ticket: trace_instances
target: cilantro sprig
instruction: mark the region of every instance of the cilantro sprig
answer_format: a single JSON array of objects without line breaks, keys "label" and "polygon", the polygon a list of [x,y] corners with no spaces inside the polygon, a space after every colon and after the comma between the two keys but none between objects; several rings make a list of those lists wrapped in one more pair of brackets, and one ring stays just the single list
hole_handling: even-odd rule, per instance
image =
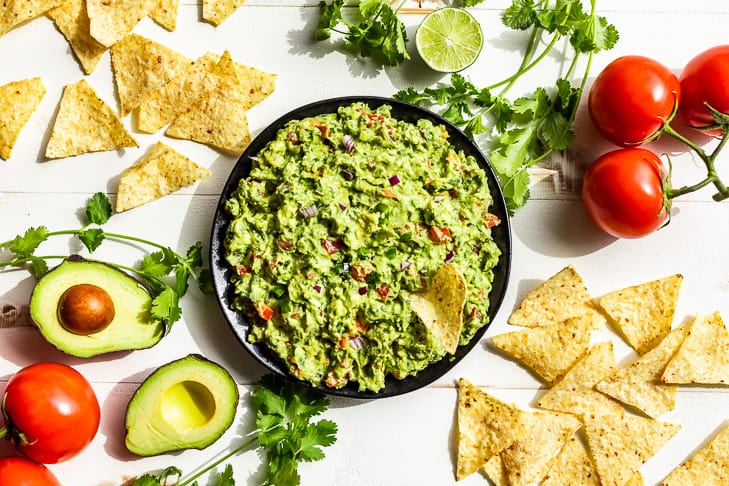
[{"label": "cilantro sprig", "polygon": [[[329,419],[311,420],[327,410],[330,402],[324,395],[296,384],[276,375],[268,374],[262,377],[251,394],[251,400],[256,412],[256,429],[249,434],[244,442],[208,465],[188,477],[184,477],[178,468],[169,467],[157,475],[147,473],[137,478],[131,486],[196,486],[198,479],[241,452],[254,449],[258,449],[267,460],[262,486],[298,486],[301,480],[298,470],[299,463],[323,460],[325,456],[323,448],[330,446],[336,442],[337,425]],[[215,482],[205,483],[218,486],[234,486],[233,467],[228,463]]]},{"label": "cilantro sprig", "polygon": [[[587,81],[594,54],[611,49],[619,39],[618,30],[603,17],[596,15],[596,0],[590,0],[590,11],[585,11],[580,0],[514,0],[502,14],[502,23],[513,30],[531,30],[521,63],[513,74],[486,87],[477,87],[460,74],[453,74],[448,82],[420,90],[411,87],[396,93],[394,98],[437,110],[447,119],[463,129],[466,134],[482,143],[497,174],[511,213],[528,201],[530,180],[527,170],[557,151],[566,149],[574,138],[574,120]],[[568,69],[552,86],[537,87],[532,95],[511,99],[506,96],[519,79],[543,61],[562,39],[568,39],[571,59]],[[583,57],[586,57],[585,67],[577,83],[571,81]]]},{"label": "cilantro sprig", "polygon": [[[154,248],[139,263],[137,267],[116,263],[104,262],[137,275],[146,285],[152,297],[152,303],[150,311],[152,319],[165,320],[168,332],[173,323],[180,319],[182,312],[179,299],[188,291],[190,278],[197,281],[199,288],[205,293],[210,293],[212,289],[210,275],[208,269],[203,268],[202,242],[195,242],[183,256],[168,247],[143,238],[104,231],[100,226],[108,222],[112,214],[112,207],[107,196],[100,192],[95,194],[88,200],[84,213],[86,220],[82,228],[55,231],[51,231],[45,226],[31,227],[11,240],[0,243],[0,250],[8,250],[11,255],[9,259],[0,262],[0,269],[10,267],[26,267],[37,279],[49,272],[47,261],[65,259],[68,255],[38,255],[38,250],[42,243],[53,237],[62,236],[72,236],[77,238],[91,254],[105,241],[112,240],[138,243]],[[100,260],[86,259],[92,261]]]},{"label": "cilantro sprig", "polygon": [[[363,57],[373,57],[382,62],[389,65],[396,65],[403,61],[410,59],[406,46],[408,39],[405,26],[397,14],[402,4],[394,8],[385,0],[363,0],[345,5],[345,0],[332,0],[331,4],[324,0],[319,2],[320,16],[314,35],[314,40],[321,41],[330,39],[333,33],[340,34],[349,45]],[[356,7],[351,9],[355,18],[350,21],[344,14],[345,8]]]}]

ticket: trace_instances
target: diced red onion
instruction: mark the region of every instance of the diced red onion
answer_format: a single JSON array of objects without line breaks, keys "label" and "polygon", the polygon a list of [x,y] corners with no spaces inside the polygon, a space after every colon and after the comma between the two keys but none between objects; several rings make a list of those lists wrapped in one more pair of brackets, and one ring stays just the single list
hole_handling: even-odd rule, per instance
[{"label": "diced red onion", "polygon": [[346,210],[347,206],[341,203],[338,203],[338,207],[343,211]]},{"label": "diced red onion", "polygon": [[478,255],[480,255],[481,248],[478,246],[474,245],[473,247],[472,245],[472,251]]},{"label": "diced red onion", "polygon": [[342,176],[343,176],[345,180],[349,181],[353,180],[354,176],[355,175],[351,172],[345,170],[343,171],[342,172]]},{"label": "diced red onion", "polygon": [[349,339],[349,343],[352,347],[353,348],[358,350],[363,348],[364,344],[361,338],[357,336],[354,337]]},{"label": "diced red onion", "polygon": [[400,268],[401,269],[399,270],[404,271],[409,268],[412,264],[412,263],[406,260],[405,260],[401,263]]},{"label": "diced red onion", "polygon": [[399,177],[396,175],[392,175],[388,180],[391,186],[393,186],[398,184],[401,182]]},{"label": "diced red onion", "polygon": [[348,154],[351,154],[353,151],[355,146],[355,142],[352,136],[348,134],[345,134],[342,141],[345,149]]},{"label": "diced red onion", "polygon": [[248,158],[250,161],[257,162],[259,161],[259,158],[256,156],[248,156]]},{"label": "diced red onion", "polygon": [[455,254],[453,251],[449,251],[445,258],[445,263],[450,263],[455,258]]},{"label": "diced red onion", "polygon": [[280,249],[286,251],[290,250],[293,246],[294,245],[290,242],[286,241],[287,240],[278,239],[276,242]]},{"label": "diced red onion", "polygon": [[321,293],[322,289],[323,288],[319,285],[315,285],[314,288],[314,289],[317,293]]},{"label": "diced red onion", "polygon": [[360,287],[358,290],[359,295],[364,295],[366,294],[368,290],[366,286],[362,286],[364,287]]},{"label": "diced red onion", "polygon": [[300,209],[300,213],[304,218],[308,218],[317,214],[318,210],[315,204],[305,208]]}]

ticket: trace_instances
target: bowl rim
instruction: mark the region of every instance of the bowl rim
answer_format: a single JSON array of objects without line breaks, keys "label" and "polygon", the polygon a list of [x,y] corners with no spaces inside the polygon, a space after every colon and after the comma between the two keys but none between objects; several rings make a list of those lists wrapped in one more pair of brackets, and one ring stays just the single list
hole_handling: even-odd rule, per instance
[{"label": "bowl rim", "polygon": [[[425,387],[443,376],[465,357],[480,341],[501,307],[507,290],[511,270],[512,242],[510,217],[498,178],[490,162],[478,145],[448,120],[428,109],[392,98],[367,95],[351,95],[317,100],[295,108],[282,115],[263,129],[249,144],[231,170],[219,197],[211,226],[209,250],[209,260],[214,295],[227,323],[238,340],[254,359],[271,372],[284,377],[298,384],[327,395],[363,399],[373,399],[397,396]],[[494,277],[489,295],[489,322],[477,330],[469,342],[459,347],[453,356],[447,355],[415,374],[402,379],[386,376],[385,387],[378,392],[359,391],[356,382],[350,382],[342,388],[330,388],[323,385],[314,385],[291,376],[283,362],[264,345],[251,343],[246,339],[250,325],[245,315],[230,309],[229,276],[232,270],[225,260],[224,251],[225,234],[231,218],[227,215],[224,206],[241,179],[248,176],[250,169],[250,158],[259,152],[288,121],[335,112],[340,107],[347,106],[356,102],[363,102],[373,109],[385,104],[391,105],[391,113],[394,118],[410,121],[426,118],[447,128],[450,143],[469,155],[473,155],[485,173],[493,201],[491,211],[501,219],[501,223],[492,229],[492,237],[502,251],[494,271]]]}]

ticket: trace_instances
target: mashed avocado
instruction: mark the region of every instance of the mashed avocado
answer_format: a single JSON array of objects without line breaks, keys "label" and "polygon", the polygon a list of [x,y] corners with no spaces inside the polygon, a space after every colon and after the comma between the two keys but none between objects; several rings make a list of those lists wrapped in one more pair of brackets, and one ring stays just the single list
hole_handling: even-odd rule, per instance
[{"label": "mashed avocado", "polygon": [[447,130],[424,119],[412,124],[392,118],[387,104],[374,110],[359,102],[332,113],[290,122],[253,158],[250,176],[243,179],[225,207],[232,217],[225,240],[227,262],[236,270],[232,281],[235,291],[234,308],[251,315],[250,341],[265,344],[287,363],[292,374],[313,384],[339,388],[353,380],[361,391],[379,391],[388,376],[403,378],[418,372],[447,354],[409,307],[408,294],[422,290],[439,266],[454,261],[465,275],[468,290],[460,342],[466,344],[477,330],[488,323],[489,292],[500,253],[489,229],[500,221],[488,211],[492,202],[485,174],[474,158],[465,156],[449,143]]}]

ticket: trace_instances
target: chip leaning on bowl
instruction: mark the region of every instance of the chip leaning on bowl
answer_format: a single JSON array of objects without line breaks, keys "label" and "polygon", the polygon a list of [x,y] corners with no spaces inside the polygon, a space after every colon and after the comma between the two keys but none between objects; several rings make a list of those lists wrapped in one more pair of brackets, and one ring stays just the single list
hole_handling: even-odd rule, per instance
[{"label": "chip leaning on bowl", "polygon": [[[491,236],[491,229],[500,219],[489,212],[492,201],[485,174],[474,158],[459,152],[449,143],[447,129],[423,118],[414,124],[391,118],[389,104],[371,110],[365,103],[355,103],[331,113],[288,122],[253,160],[249,176],[242,179],[225,207],[232,217],[225,238],[226,261],[233,267],[234,308],[252,317],[248,341],[263,343],[288,364],[291,375],[315,384],[339,389],[353,380],[361,390],[378,391],[384,387],[386,375],[404,378],[447,356],[452,348],[441,339],[449,332],[431,332],[432,325],[457,326],[460,344],[467,344],[476,331],[488,323],[489,291],[501,252]],[[465,302],[456,322],[423,322],[412,306],[411,296],[416,293],[426,300],[433,297],[428,288],[437,270],[451,263],[461,271],[444,273],[465,278]],[[434,310],[452,305],[435,295]],[[442,295],[458,299],[456,291]]]}]

